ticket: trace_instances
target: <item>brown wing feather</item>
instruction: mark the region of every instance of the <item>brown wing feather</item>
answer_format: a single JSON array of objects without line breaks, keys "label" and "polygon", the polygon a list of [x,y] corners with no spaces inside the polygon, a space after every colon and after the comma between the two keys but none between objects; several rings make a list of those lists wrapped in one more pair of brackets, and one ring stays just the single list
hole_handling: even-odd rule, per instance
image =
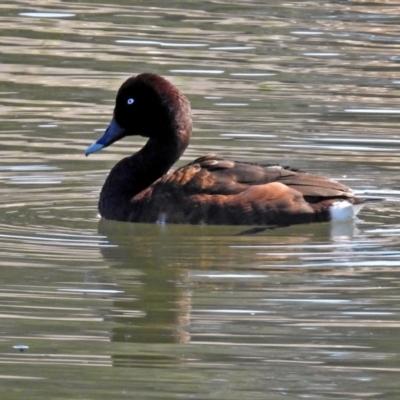
[{"label": "brown wing feather", "polygon": [[217,156],[210,155],[199,158],[188,165],[179,169],[173,173],[170,179],[177,179],[177,182],[181,183],[185,180],[186,190],[198,193],[221,194],[232,194],[239,193],[244,190],[253,185],[260,185],[275,182],[279,182],[300,192],[305,196],[314,198],[317,197],[325,198],[340,197],[353,197],[351,190],[344,185],[333,180],[284,167],[277,165],[273,165],[261,166],[261,165],[229,161]]},{"label": "brown wing feather", "polygon": [[[329,207],[338,198],[353,199],[353,193],[345,186],[332,180],[275,165],[265,166],[229,161],[217,156],[210,155],[199,158],[191,163],[161,178],[148,188],[134,197],[133,202],[140,210],[141,217],[135,219],[144,222],[153,222],[165,218],[168,222],[182,223],[253,224],[272,224],[281,225],[329,219]],[[135,212],[136,218],[138,214],[137,207]]]}]

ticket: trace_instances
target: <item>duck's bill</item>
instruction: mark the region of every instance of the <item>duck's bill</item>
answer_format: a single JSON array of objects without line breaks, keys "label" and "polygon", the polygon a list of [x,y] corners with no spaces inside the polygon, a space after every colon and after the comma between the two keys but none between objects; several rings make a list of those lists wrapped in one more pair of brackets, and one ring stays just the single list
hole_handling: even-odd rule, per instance
[{"label": "duck's bill", "polygon": [[125,129],[124,129],[118,124],[114,118],[113,118],[105,132],[100,138],[86,149],[85,154],[87,156],[95,152],[99,151],[117,141],[122,138],[126,135]]}]

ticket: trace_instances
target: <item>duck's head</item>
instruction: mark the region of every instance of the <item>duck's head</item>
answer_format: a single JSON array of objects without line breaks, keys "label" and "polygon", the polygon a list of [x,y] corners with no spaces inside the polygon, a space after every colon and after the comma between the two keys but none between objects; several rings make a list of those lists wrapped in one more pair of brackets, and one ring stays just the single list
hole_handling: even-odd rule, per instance
[{"label": "duck's head", "polygon": [[177,135],[185,135],[190,136],[192,126],[190,104],[184,95],[174,86],[170,82],[158,75],[149,73],[144,73],[128,79],[124,82],[118,91],[112,120],[105,132],[98,140],[86,149],[86,156],[110,145],[126,136],[135,135],[162,140],[168,140]]}]

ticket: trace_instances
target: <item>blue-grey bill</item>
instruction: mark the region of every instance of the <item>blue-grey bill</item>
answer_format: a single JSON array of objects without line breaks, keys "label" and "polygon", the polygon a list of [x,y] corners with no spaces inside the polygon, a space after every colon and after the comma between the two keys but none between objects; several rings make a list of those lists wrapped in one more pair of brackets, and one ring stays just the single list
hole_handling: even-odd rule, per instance
[{"label": "blue-grey bill", "polygon": [[95,152],[99,151],[104,148],[104,145],[96,142],[95,142],[92,144],[86,149],[85,154],[87,156]]},{"label": "blue-grey bill", "polygon": [[113,118],[105,132],[96,142],[91,145],[86,149],[85,154],[87,156],[104,148],[110,145],[125,136],[126,133],[124,129],[118,124],[114,118]]}]

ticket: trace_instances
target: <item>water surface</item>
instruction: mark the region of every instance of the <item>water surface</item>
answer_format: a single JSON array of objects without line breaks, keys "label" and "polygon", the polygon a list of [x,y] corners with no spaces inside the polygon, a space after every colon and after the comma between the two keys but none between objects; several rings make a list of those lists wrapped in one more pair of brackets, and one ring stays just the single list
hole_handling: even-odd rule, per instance
[{"label": "water surface", "polygon": [[[76,2],[51,0],[44,2],[15,1],[1,6],[0,131],[0,248],[1,390],[8,399],[132,398],[241,399],[317,398],[322,399],[398,398],[400,362],[398,334],[400,200],[398,119],[400,114],[398,56],[400,18],[395,2],[244,2],[219,1],[199,2]],[[116,89],[127,76],[146,71],[156,72],[172,80],[192,102],[195,129],[191,145],[178,165],[210,152],[237,159],[281,163],[341,180],[358,193],[387,200],[364,208],[355,224],[318,224],[252,232],[243,227],[148,225],[100,221],[97,212],[98,193],[114,162],[143,146],[142,138],[130,138],[86,159],[83,150],[103,132],[111,117]]]}]

